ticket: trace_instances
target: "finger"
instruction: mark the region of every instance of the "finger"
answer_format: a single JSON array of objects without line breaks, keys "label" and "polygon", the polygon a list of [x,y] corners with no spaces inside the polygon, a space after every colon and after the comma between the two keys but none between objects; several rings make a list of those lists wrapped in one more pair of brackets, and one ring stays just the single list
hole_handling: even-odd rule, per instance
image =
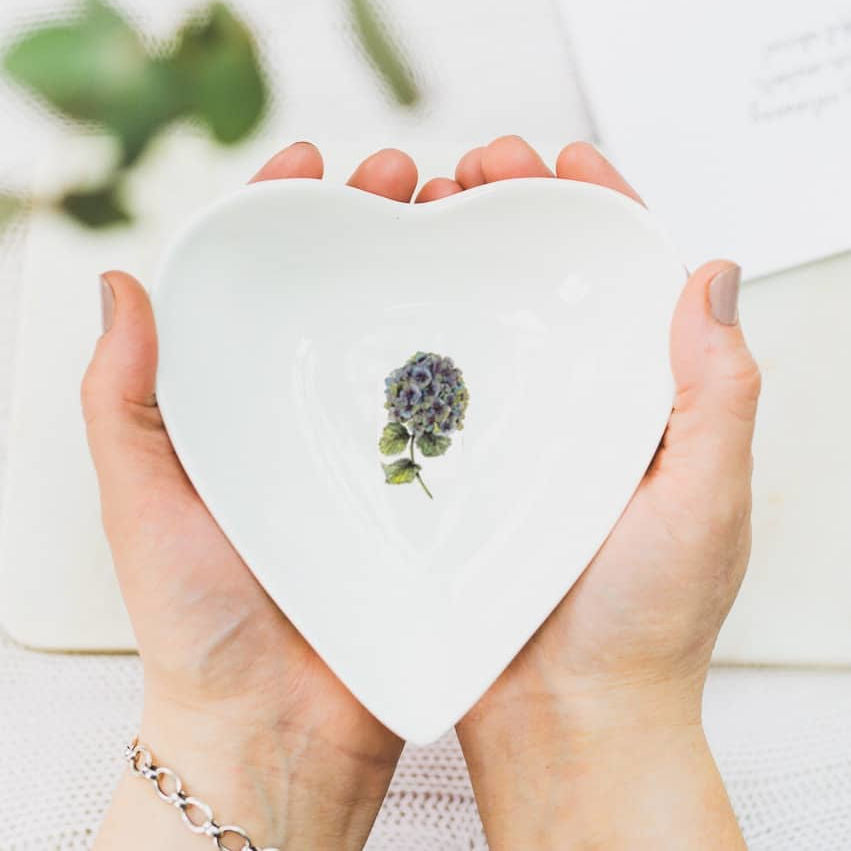
[{"label": "finger", "polygon": [[348,181],[348,185],[401,202],[410,202],[418,180],[417,168],[410,156],[400,150],[392,149],[384,149],[365,159],[357,168]]},{"label": "finger", "polygon": [[643,204],[642,200],[638,194],[607,159],[592,145],[586,142],[575,142],[566,146],[559,154],[556,164],[556,173],[559,178],[593,183],[616,190]]},{"label": "finger", "polygon": [[323,177],[324,165],[321,155],[317,147],[310,142],[302,141],[288,146],[276,154],[251,178],[250,183],[268,180],[290,178],[310,178],[319,179]]},{"label": "finger", "polygon": [[666,442],[672,450],[723,473],[749,468],[754,425],[760,388],[760,372],[746,344],[738,317],[739,267],[732,262],[719,260],[704,265],[689,278],[675,311],[671,336],[671,362],[676,388],[674,409]]},{"label": "finger", "polygon": [[98,343],[84,380],[83,389],[83,405],[86,418],[120,414],[129,406],[151,407],[155,405],[154,391],[157,362],[157,340],[152,308],[146,291],[136,279],[124,272],[113,271],[104,273],[101,279],[101,288],[104,332]]},{"label": "finger", "polygon": [[485,183],[485,178],[482,168],[482,155],[484,151],[484,147],[478,147],[469,151],[460,159],[455,172],[455,179],[460,186],[464,189],[468,189]]},{"label": "finger", "polygon": [[527,177],[554,177],[553,172],[549,169],[540,156],[527,142],[518,136],[504,136],[493,141],[482,152],[481,164],[486,183],[507,179]]},{"label": "finger", "polygon": [[423,185],[415,199],[416,203],[423,203],[438,200],[463,191],[463,187],[456,181],[442,177],[438,177],[430,180]]},{"label": "finger", "polygon": [[154,393],[157,364],[157,339],[153,313],[147,293],[137,280],[124,272],[112,271],[102,275],[102,293],[104,309],[104,332],[98,342],[82,383],[81,395],[89,445],[99,480],[105,521],[110,521],[111,527],[123,517],[131,522],[136,515],[133,504],[169,479],[178,489],[176,493],[191,492],[191,488],[175,455],[161,418]]}]

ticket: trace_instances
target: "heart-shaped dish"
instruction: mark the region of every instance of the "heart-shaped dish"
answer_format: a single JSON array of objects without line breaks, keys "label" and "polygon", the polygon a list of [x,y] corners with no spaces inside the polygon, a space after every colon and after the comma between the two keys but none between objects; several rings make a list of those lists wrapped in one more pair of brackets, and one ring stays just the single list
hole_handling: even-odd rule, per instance
[{"label": "heart-shaped dish", "polygon": [[[430,204],[404,205],[350,188],[312,180],[274,180],[245,187],[202,213],[179,237],[167,255],[153,294],[160,348],[158,399],[174,448],[204,502],[265,589],[353,694],[389,728],[417,744],[436,739],[473,705],[567,592],[616,523],[652,458],[671,411],[672,388],[667,349],[671,315],[686,273],[666,235],[643,207],[611,190],[572,181],[528,179],[491,184]],[[421,481],[388,485],[382,465],[410,457],[411,443],[402,446],[400,428],[433,434],[414,445]],[[397,442],[384,456],[377,442],[395,411]],[[435,433],[452,441],[441,455],[427,454]],[[394,469],[405,479],[417,472],[404,463]],[[416,352],[438,356],[405,365]]]}]

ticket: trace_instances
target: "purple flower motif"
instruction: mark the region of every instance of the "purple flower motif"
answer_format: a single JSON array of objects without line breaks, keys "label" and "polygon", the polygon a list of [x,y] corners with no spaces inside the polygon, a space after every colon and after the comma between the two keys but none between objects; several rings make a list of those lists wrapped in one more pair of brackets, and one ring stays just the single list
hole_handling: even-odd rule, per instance
[{"label": "purple flower motif", "polygon": [[400,404],[407,408],[411,408],[419,402],[422,396],[422,392],[419,387],[414,384],[406,384],[399,392],[397,397]]},{"label": "purple flower motif", "polygon": [[435,422],[441,422],[445,421],[451,412],[450,406],[441,400],[437,400],[432,406],[429,413],[433,416]]},{"label": "purple flower motif", "polygon": [[417,479],[427,494],[431,496],[420,475],[420,466],[415,462],[414,453],[415,444],[427,458],[444,454],[451,444],[449,434],[462,427],[469,396],[462,374],[450,358],[418,350],[402,367],[392,371],[385,379],[385,408],[388,412],[389,423],[385,428],[379,447],[384,454],[395,454],[409,448],[410,455],[402,475],[394,465],[384,465],[386,480],[393,485]]},{"label": "purple flower motif", "polygon": [[410,374],[411,380],[419,387],[424,388],[428,386],[432,379],[432,375],[431,371],[426,363],[422,362],[413,365]]}]

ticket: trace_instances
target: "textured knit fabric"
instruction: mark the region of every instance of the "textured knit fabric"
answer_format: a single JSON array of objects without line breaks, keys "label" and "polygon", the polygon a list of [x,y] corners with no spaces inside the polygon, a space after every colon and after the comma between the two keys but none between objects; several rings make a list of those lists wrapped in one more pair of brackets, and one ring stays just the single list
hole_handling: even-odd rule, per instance
[{"label": "textured knit fabric", "polygon": [[[117,779],[125,769],[121,750],[135,733],[141,709],[141,669],[138,657],[46,654],[23,650],[0,636],[0,851],[60,851],[90,848]],[[841,672],[795,671],[730,668],[712,670],[704,708],[709,738],[751,851],[851,851],[851,673]],[[453,733],[430,746],[405,749],[368,844],[369,851],[475,851],[487,848],[463,759]],[[227,802],[212,801],[215,811],[227,813]],[[192,778],[183,777],[190,791]],[[239,821],[238,812],[227,816]]]}]

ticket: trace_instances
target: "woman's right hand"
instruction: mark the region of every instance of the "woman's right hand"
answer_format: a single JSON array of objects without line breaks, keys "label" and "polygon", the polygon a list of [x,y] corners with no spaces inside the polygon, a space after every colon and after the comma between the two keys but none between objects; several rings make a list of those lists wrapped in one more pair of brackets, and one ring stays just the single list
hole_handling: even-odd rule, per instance
[{"label": "woman's right hand", "polygon": [[[740,848],[742,839],[703,734],[700,704],[712,648],[744,575],[750,549],[751,447],[760,383],[759,372],[744,339],[736,311],[740,269],[732,262],[716,261],[699,268],[687,281],[672,321],[670,356],[676,391],[670,422],[655,458],[631,502],[586,571],[524,649],[457,728],[493,849],[598,847],[607,849]],[[580,143],[565,147],[552,172],[532,148],[517,137],[505,137],[462,157],[456,176],[460,188],[513,177],[565,178],[601,184],[639,200],[633,189],[593,147]]]}]

